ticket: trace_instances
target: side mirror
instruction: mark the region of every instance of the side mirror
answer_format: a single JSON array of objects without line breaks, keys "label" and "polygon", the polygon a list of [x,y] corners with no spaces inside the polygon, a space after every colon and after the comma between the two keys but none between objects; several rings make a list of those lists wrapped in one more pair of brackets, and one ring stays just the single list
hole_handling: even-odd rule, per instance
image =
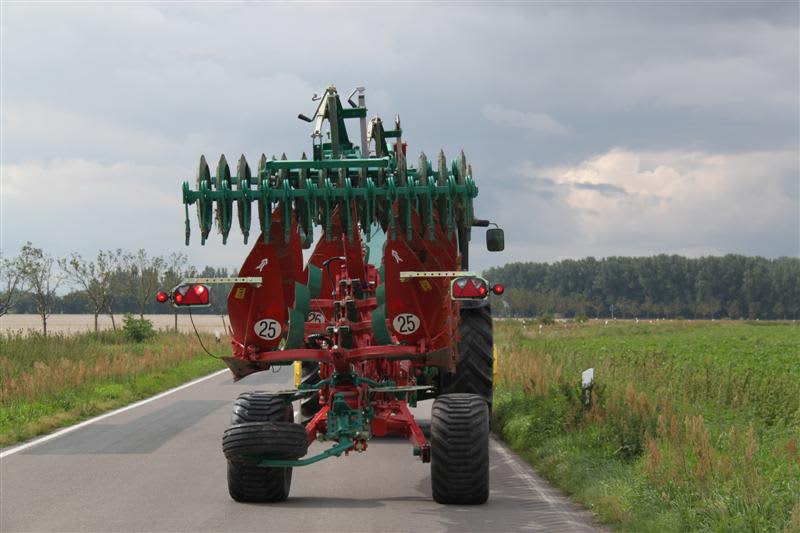
[{"label": "side mirror", "polygon": [[488,251],[493,252],[504,251],[504,233],[503,229],[495,227],[487,229],[486,234],[486,246]]}]

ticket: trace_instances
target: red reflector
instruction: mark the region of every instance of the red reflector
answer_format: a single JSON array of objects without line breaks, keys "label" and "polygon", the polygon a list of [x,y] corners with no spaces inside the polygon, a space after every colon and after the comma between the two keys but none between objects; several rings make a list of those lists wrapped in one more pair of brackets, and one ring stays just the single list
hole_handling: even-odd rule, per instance
[{"label": "red reflector", "polygon": [[158,291],[156,295],[156,300],[160,303],[164,303],[168,301],[169,297],[167,293],[163,291]]},{"label": "red reflector", "polygon": [[485,282],[482,278],[474,277],[460,277],[453,281],[451,292],[452,290],[452,297],[458,299],[483,298],[487,295],[488,289]]},{"label": "red reflector", "polygon": [[210,302],[210,291],[205,285],[199,284],[185,284],[176,287],[173,300],[176,305],[183,306],[207,306]]},{"label": "red reflector", "polygon": [[501,284],[496,284],[492,287],[492,291],[497,295],[502,295],[504,292],[504,286]]}]

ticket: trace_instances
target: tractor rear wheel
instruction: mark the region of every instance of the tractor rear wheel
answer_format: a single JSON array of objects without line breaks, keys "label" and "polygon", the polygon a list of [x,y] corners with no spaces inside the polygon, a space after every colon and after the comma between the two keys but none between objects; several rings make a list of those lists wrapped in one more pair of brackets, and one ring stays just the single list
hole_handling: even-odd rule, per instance
[{"label": "tractor rear wheel", "polygon": [[[252,430],[236,429],[255,423],[281,423],[282,426],[290,424],[293,419],[291,404],[287,405],[281,397],[261,392],[247,392],[240,395],[235,402],[231,421],[232,427],[227,430],[223,437],[223,450],[227,456],[234,449],[233,458],[228,458],[227,474],[229,494],[237,502],[275,502],[284,501],[289,495],[292,476],[292,468],[271,468],[259,467],[246,460],[242,461],[237,454],[241,451],[240,442],[234,446],[233,442],[252,435]],[[305,432],[303,431],[304,443],[305,447]],[[297,450],[291,455],[298,455]]]},{"label": "tractor rear wheel", "polygon": [[436,502],[444,504],[481,504],[487,501],[489,494],[489,410],[484,398],[475,394],[456,393],[439,396],[435,401],[432,408],[431,433],[431,479],[433,497]]},{"label": "tractor rear wheel", "polygon": [[[321,408],[319,401],[319,392],[311,395],[305,396],[300,400],[300,423],[307,424]],[[301,385],[316,385],[320,380],[320,366],[318,362],[308,361],[301,362]]]},{"label": "tractor rear wheel", "polygon": [[493,390],[493,334],[491,308],[488,304],[480,307],[461,309],[459,331],[460,335],[456,373],[443,373],[440,388],[442,394],[461,393],[477,394],[484,398],[491,413]]}]

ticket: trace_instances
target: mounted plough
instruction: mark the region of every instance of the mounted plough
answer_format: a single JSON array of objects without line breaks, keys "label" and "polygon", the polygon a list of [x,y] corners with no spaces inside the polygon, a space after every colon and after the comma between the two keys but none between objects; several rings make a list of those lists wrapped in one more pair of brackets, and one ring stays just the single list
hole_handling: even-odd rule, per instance
[{"label": "mounted plough", "polygon": [[[294,390],[244,393],[235,400],[231,424],[223,436],[223,451],[228,461],[229,492],[236,501],[280,501],[288,498],[292,469],[333,456],[365,451],[371,438],[394,434],[409,438],[415,457],[432,464],[432,496],[440,503],[483,503],[489,496],[488,436],[493,374],[492,323],[488,295],[504,290],[468,270],[468,244],[473,226],[489,227],[490,222],[474,218],[473,201],[479,192],[463,152],[449,164],[441,151],[434,165],[421,153],[416,168],[408,165],[399,117],[388,131],[378,117],[368,121],[363,88],[353,91],[344,107],[335,87],[326,88],[312,117],[298,117],[313,124],[311,156],[293,160],[261,156],[254,173],[242,155],[233,175],[223,155],[212,176],[205,157],[201,157],[194,189],[183,182],[186,242],[190,239],[189,207],[196,206],[201,243],[205,243],[215,222],[225,244],[233,223],[234,204],[240,229],[247,244],[254,213],[261,232],[236,278],[189,280],[158,298],[178,306],[208,305],[211,282],[233,283],[228,299],[233,354],[224,358],[235,380],[280,365],[296,365]],[[430,442],[410,411],[421,400],[433,398]],[[487,229],[487,247],[492,251],[503,250],[503,231],[496,227]],[[360,139],[354,144],[344,125],[349,118],[360,121]],[[306,458],[309,445],[316,440],[333,442],[331,448]],[[304,265],[303,249],[315,245]],[[296,422],[292,402],[300,403]]]}]

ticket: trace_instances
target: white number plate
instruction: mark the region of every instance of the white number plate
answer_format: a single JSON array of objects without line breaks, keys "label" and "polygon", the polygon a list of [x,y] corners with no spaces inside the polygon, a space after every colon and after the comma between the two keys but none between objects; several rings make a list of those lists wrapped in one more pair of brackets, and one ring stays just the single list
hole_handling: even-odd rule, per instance
[{"label": "white number plate", "polygon": [[266,340],[273,340],[280,336],[282,329],[280,324],[277,320],[271,319],[261,319],[254,323],[254,330],[257,336]]},{"label": "white number plate", "polygon": [[401,313],[395,317],[392,323],[394,329],[401,335],[408,335],[414,333],[420,326],[420,319],[416,315],[409,313]]}]

